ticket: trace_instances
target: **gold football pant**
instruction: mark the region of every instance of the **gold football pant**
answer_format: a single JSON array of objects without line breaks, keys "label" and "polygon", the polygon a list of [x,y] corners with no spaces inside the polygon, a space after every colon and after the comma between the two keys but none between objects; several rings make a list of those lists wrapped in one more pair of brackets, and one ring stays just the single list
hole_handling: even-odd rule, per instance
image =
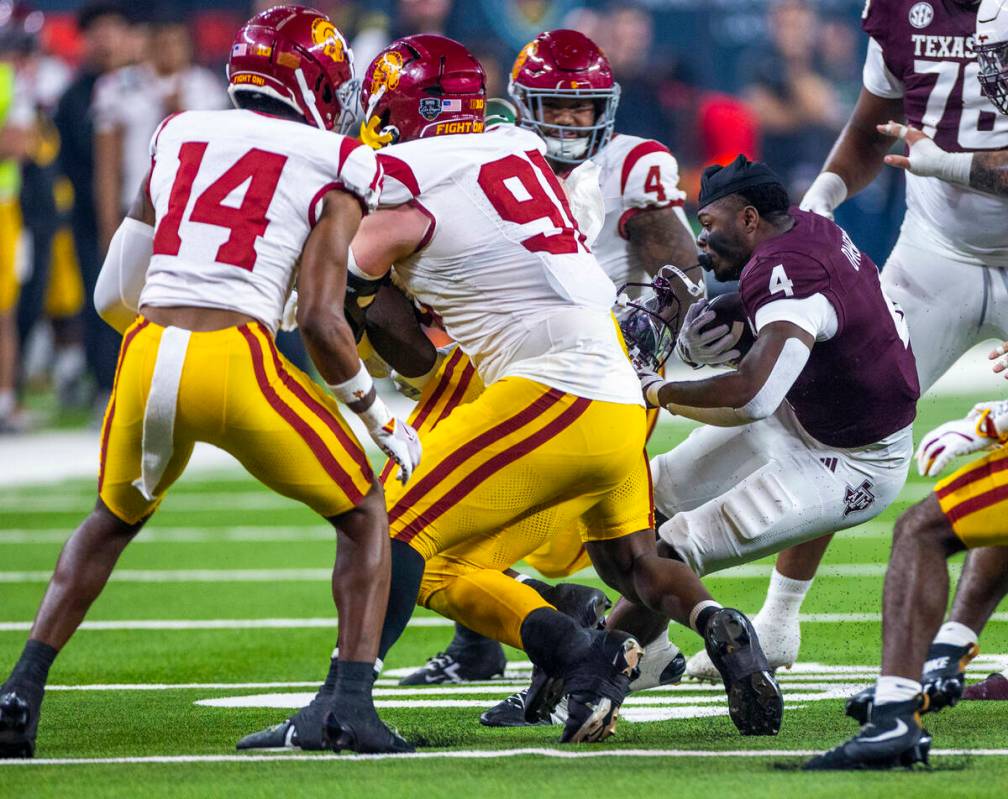
[{"label": "gold football pant", "polygon": [[984,457],[967,465],[936,484],[934,489],[940,505],[956,534],[968,548],[1008,545],[1008,446],[1002,446]]},{"label": "gold football pant", "polygon": [[326,518],[342,514],[357,506],[373,485],[373,475],[362,447],[341,417],[336,401],[279,353],[267,328],[257,323],[210,332],[191,332],[185,350],[174,415],[171,456],[152,494],[156,498],[148,500],[134,484],[141,474],[145,414],[164,329],[139,316],[123,336],[113,391],[108,404],[102,429],[99,495],[107,507],[122,520],[132,524],[153,513],[165,491],[180,476],[197,441],[207,442],[232,454],[253,476],[275,491],[305,504]]},{"label": "gold football pant", "polygon": [[[486,389],[478,398],[454,409],[423,437],[424,458],[406,487],[394,482],[385,488],[391,536],[414,547],[428,562],[418,601],[481,633],[520,647],[520,625],[531,608],[547,605],[534,590],[500,573],[545,544],[558,530],[579,529],[583,541],[615,539],[651,527],[650,477],[644,452],[645,416],[643,407],[588,400],[521,378],[504,378]],[[477,593],[500,595],[500,603],[472,602]]]}]

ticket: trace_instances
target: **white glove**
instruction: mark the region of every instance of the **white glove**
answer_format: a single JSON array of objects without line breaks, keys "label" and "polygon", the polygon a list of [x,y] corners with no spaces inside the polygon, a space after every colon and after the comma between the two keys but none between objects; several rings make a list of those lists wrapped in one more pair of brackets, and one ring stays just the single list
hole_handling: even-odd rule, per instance
[{"label": "white glove", "polygon": [[974,453],[1008,441],[1008,402],[978,403],[965,418],[945,423],[924,436],[915,455],[920,476],[933,477],[941,473],[949,463],[958,457]]},{"label": "white glove", "polygon": [[640,365],[635,365],[636,370],[641,383],[642,390],[646,403],[649,408],[661,407],[658,396],[658,392],[662,386],[666,383],[665,379],[648,366]]},{"label": "white glove", "polygon": [[297,318],[298,294],[296,290],[292,290],[286,301],[281,317],[280,330],[287,332],[298,329]]},{"label": "white glove", "polygon": [[703,365],[717,365],[728,364],[740,358],[741,352],[734,348],[741,336],[741,329],[738,334],[733,334],[728,325],[719,325],[709,330],[701,332],[703,328],[715,319],[715,313],[709,309],[706,299],[693,304],[687,312],[680,330],[676,346],[676,351],[682,361],[696,368]]},{"label": "white glove", "polygon": [[375,444],[392,460],[399,466],[398,478],[404,485],[408,480],[420,462],[422,453],[422,446],[415,430],[408,424],[392,415],[382,399],[376,396],[373,404],[366,410],[359,414]]},{"label": "white glove", "polygon": [[926,177],[936,177],[945,181],[967,186],[970,184],[970,175],[974,153],[950,153],[944,150],[923,132],[913,127],[891,121],[876,127],[879,132],[905,141],[909,148],[908,156],[896,155],[885,155],[885,163],[908,171],[915,175]]},{"label": "white glove", "polygon": [[[991,369],[996,373],[1003,373],[1008,372],[1008,342],[1004,342],[989,353],[989,359],[995,362]],[[1008,379],[1008,374],[1004,374],[1005,378]]]},{"label": "white glove", "polygon": [[839,175],[828,171],[820,173],[804,195],[799,205],[800,209],[804,211],[810,211],[832,220],[834,216],[834,211],[847,197],[848,190],[846,184]]},{"label": "white glove", "polygon": [[[394,416],[380,396],[374,395],[374,400],[369,406],[358,414],[376,445],[399,466],[398,480],[405,484],[421,461],[422,447],[416,432],[411,426]],[[352,378],[339,384],[329,386],[335,397],[348,406],[360,401],[373,393],[374,383],[361,361],[359,369]]]}]

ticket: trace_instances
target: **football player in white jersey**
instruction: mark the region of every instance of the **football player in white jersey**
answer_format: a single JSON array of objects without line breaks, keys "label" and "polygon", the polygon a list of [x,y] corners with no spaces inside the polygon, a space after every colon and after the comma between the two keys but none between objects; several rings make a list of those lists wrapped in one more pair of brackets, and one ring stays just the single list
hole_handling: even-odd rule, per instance
[{"label": "football player in white jersey", "polygon": [[392,552],[392,588],[379,657],[399,639],[417,602],[488,636],[523,649],[549,679],[525,711],[534,716],[563,679],[569,710],[562,741],[594,741],[609,736],[642,648],[626,633],[584,629],[528,586],[503,573],[559,531],[583,521],[582,538],[600,575],[616,589],[701,631],[724,671],[736,723],[753,734],[775,734],[783,711],[779,694],[745,616],[716,604],[686,565],[658,557],[653,529],[644,445],[646,430],[643,402],[611,310],[617,292],[588,249],[560,183],[546,161],[544,141],[529,131],[504,125],[482,135],[485,94],[483,69],[464,47],[442,36],[418,35],[396,41],[376,58],[362,80],[363,137],[385,145],[383,205],[354,238],[352,249],[357,268],[380,279],[393,263],[406,291],[435,314],[475,366],[486,389],[472,402],[459,406],[424,436],[424,460],[408,487],[387,486]]},{"label": "football player in white jersey", "polygon": [[[907,211],[898,240],[882,271],[882,288],[905,312],[923,395],[973,344],[1008,335],[1008,177],[1008,122],[981,91],[974,39],[979,0],[919,3],[914,0],[871,0],[865,4],[862,25],[870,37],[860,96],[849,122],[799,206],[831,218],[836,207],[869,184],[885,163],[907,169]],[[772,666],[790,665],[798,655],[799,638],[798,612],[831,537],[824,537],[780,554],[763,609],[754,618]],[[713,678],[713,672],[702,653],[688,665],[688,673]],[[895,137],[906,139],[909,156],[887,155]],[[970,559],[989,557],[977,551]],[[993,569],[1008,565],[1008,557]]]},{"label": "football player in white jersey", "polygon": [[[537,132],[546,144],[546,159],[553,171],[570,185],[586,168],[592,171],[582,179],[598,180],[603,205],[600,231],[591,244],[592,252],[613,283],[635,297],[665,263],[679,266],[693,282],[694,294],[683,281],[672,281],[683,309],[702,295],[702,272],[697,264],[696,240],[683,211],[684,194],[678,186],[678,163],[667,147],[656,141],[613,132],[620,91],[606,57],[596,44],[578,31],[561,29],[542,33],[522,48],[512,68],[509,92],[519,109],[519,125]],[[489,679],[502,671],[505,657],[498,645],[457,625],[456,636],[445,651],[433,657],[403,683]],[[427,385],[411,420],[419,421],[419,431],[453,409],[444,407],[444,398],[454,396],[461,381],[467,381],[455,404],[471,401],[482,388],[463,362],[450,363]],[[525,561],[548,577],[564,577],[589,566],[589,560],[576,529],[558,531],[543,549],[530,554]],[[640,678],[633,684],[633,691],[679,678],[683,664],[677,650],[664,635],[648,644]],[[485,724],[511,726],[521,722],[521,694],[514,695],[480,717]],[[552,588],[533,580],[543,590],[566,592],[577,613],[594,597],[572,586]],[[648,435],[657,421],[658,409],[648,411]]]},{"label": "football player in white jersey", "polygon": [[258,479],[280,493],[305,503],[334,525],[339,547],[331,585],[339,614],[338,652],[313,708],[315,723],[289,725],[286,742],[321,749],[321,716],[330,714],[331,747],[367,752],[404,752],[411,747],[379,721],[370,695],[389,582],[389,549],[384,498],[361,446],[341,416],[336,400],[278,354],[273,338],[294,279],[301,288],[299,324],[312,358],[334,395],[362,418],[376,443],[400,464],[404,480],[420,460],[417,438],[376,395],[342,313],[349,244],[364,214],[376,204],[381,173],[372,150],[331,131],[353,115],[346,104],[353,77],[352,54],[332,22],[315,10],[278,6],[253,18],[240,29],[228,63],[229,91],[238,110],[182,113],[163,121],[151,142],[151,166],[132,212],[116,233],[96,288],[96,304],[106,321],[124,332],[115,383],[103,423],[97,507],[65,544],[21,657],[0,691],[0,757],[32,757],[48,668],[103,588],[121,552],[142,527],[185,467],[196,441],[209,442],[231,453]]}]

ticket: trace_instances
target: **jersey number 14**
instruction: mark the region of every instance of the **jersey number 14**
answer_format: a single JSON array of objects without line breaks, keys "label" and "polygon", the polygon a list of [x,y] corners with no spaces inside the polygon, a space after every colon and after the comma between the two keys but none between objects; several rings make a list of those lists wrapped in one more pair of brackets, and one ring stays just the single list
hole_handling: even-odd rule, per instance
[{"label": "jersey number 14", "polygon": [[[217,251],[214,261],[252,271],[257,257],[254,242],[265,234],[269,221],[266,215],[278,185],[287,157],[253,147],[198,196],[186,221],[226,228],[230,235]],[[179,167],[170,193],[167,212],[157,226],[153,244],[153,254],[177,256],[182,246],[181,229],[184,215],[192,194],[194,182],[202,164],[208,144],[204,142],[187,142],[182,144],[179,153]],[[239,207],[225,205],[224,200],[247,181],[248,185]]]}]

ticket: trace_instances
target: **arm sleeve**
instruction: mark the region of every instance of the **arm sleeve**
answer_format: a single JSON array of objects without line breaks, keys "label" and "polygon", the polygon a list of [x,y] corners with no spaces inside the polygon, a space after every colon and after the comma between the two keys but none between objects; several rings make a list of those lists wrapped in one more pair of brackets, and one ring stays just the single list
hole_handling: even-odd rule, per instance
[{"label": "arm sleeve", "polygon": [[870,37],[863,72],[863,86],[874,95],[886,99],[901,99],[904,95],[904,87],[902,81],[896,78],[885,63],[882,46],[875,37]]},{"label": "arm sleeve", "polygon": [[719,426],[736,426],[743,425],[769,417],[778,409],[804,368],[812,351],[797,338],[788,338],[780,354],[764,384],[752,399],[741,408],[697,408],[671,403],[665,406],[672,413],[704,423]]},{"label": "arm sleeve", "polygon": [[113,237],[95,286],[94,297],[95,308],[104,321],[121,333],[131,324],[138,310],[140,298],[153,249],[154,228],[128,216],[123,221]]},{"label": "arm sleeve", "polygon": [[826,341],[833,337],[838,330],[838,320],[836,312],[829,300],[822,293],[816,293],[804,299],[785,299],[775,300],[764,305],[756,312],[754,321],[757,334],[767,325],[774,322],[785,321],[796,325],[814,337],[816,341]]}]

